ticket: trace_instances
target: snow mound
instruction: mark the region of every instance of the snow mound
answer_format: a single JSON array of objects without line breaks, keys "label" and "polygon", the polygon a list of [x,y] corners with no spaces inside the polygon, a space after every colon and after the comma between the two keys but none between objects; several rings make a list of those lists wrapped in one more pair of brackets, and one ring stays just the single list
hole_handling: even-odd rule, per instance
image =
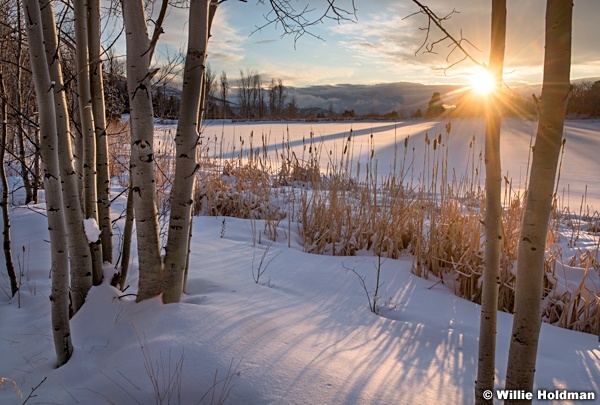
[{"label": "snow mound", "polygon": [[95,219],[93,218],[86,218],[88,219],[84,219],[84,225],[85,233],[89,243],[93,243],[97,242],[100,236],[101,232]]}]

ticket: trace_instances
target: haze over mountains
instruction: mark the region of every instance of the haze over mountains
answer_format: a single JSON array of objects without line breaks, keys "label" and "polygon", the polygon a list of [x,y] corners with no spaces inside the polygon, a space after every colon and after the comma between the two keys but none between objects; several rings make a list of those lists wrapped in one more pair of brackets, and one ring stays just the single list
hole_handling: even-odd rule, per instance
[{"label": "haze over mountains", "polygon": [[342,84],[334,85],[322,85],[299,88],[287,88],[288,101],[295,98],[299,108],[320,108],[324,110],[332,109],[336,112],[342,112],[346,110],[353,110],[360,115],[372,113],[384,114],[393,111],[402,112],[409,115],[418,109],[425,109],[434,91],[443,94],[451,94],[464,86],[440,85],[425,85],[417,83],[403,82],[370,85]]},{"label": "haze over mountains", "polygon": [[[372,113],[383,114],[393,111],[409,115],[420,109],[424,112],[433,93],[439,91],[445,104],[454,104],[463,93],[469,90],[469,86],[461,85],[426,85],[418,83],[403,82],[369,85],[344,84],[330,85],[321,85],[298,88],[290,87],[285,88],[288,94],[288,102],[295,98],[299,108],[316,108],[327,110],[331,108],[338,113],[347,110],[354,110],[359,116]],[[530,97],[532,93],[539,94],[541,89],[541,84],[532,85],[520,83],[508,83],[511,89],[524,97]],[[594,82],[600,79],[596,77],[573,80],[573,82],[580,82],[585,81]]]}]

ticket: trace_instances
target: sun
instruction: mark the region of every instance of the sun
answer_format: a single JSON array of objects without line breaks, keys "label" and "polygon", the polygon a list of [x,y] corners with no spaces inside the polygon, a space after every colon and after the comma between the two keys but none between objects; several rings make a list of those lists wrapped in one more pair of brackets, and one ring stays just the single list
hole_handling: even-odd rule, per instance
[{"label": "sun", "polygon": [[494,78],[491,74],[484,70],[483,70],[473,75],[470,79],[471,86],[474,91],[479,94],[484,95],[488,94],[494,90],[495,86]]}]

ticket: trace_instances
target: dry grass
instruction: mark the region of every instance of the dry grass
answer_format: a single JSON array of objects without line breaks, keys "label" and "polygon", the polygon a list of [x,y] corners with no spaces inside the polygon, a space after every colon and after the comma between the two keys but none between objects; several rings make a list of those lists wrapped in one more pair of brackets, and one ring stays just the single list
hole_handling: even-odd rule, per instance
[{"label": "dry grass", "polygon": [[129,121],[110,121],[106,129],[108,140],[108,145],[109,161],[110,175],[111,179],[117,179],[119,184],[124,187],[129,186],[129,172],[130,140],[130,128]]},{"label": "dry grass", "polygon": [[[262,134],[255,147],[252,133],[247,146],[242,138],[228,150],[224,150],[223,138],[203,139],[195,199],[195,215],[233,216],[255,220],[264,220],[264,230],[253,230],[275,241],[284,222],[288,229],[296,222],[307,252],[332,255],[353,255],[366,252],[382,257],[396,258],[410,254],[414,257],[413,272],[420,277],[439,280],[460,296],[480,303],[484,244],[483,216],[484,190],[479,186],[483,171],[482,153],[474,150],[474,138],[469,147],[465,173],[450,172],[448,146],[453,131],[449,123],[444,133],[425,137],[426,148],[423,156],[416,156],[407,138],[396,143],[394,168],[388,176],[379,176],[373,136],[370,143],[370,156],[366,165],[353,161],[354,141],[352,130],[339,147],[339,154],[326,150],[322,142],[316,142],[313,134],[304,139],[300,156],[292,151],[289,134],[285,134],[277,147],[270,146],[270,135]],[[579,213],[572,213],[561,207],[558,196],[548,236],[544,301],[544,320],[562,327],[599,334],[600,316],[599,286],[588,285],[600,268],[597,259],[598,247],[582,250],[565,260],[560,247],[566,229],[570,229],[569,244],[575,246],[582,234],[598,240],[599,214],[584,210],[584,198]],[[499,308],[507,312],[513,312],[517,250],[525,193],[514,186],[511,179],[505,177],[504,182]],[[172,147],[158,145],[158,184],[169,184],[169,177],[173,170]],[[581,284],[563,292],[556,273],[563,263],[584,273]],[[163,213],[168,211],[168,186],[164,186],[158,199],[164,203]],[[322,157],[329,162],[321,168]]]}]

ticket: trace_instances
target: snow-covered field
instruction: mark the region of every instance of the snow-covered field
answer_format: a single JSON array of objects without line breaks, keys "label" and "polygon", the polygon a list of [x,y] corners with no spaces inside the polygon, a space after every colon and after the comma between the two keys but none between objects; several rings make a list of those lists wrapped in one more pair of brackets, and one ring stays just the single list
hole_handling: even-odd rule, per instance
[{"label": "snow-covered field", "polygon": [[[405,120],[396,122],[382,121],[338,122],[285,122],[225,123],[218,121],[209,122],[203,132],[205,148],[210,148],[209,156],[236,158],[242,148],[247,155],[250,143],[255,149],[262,147],[261,139],[264,135],[270,145],[269,150],[274,161],[285,151],[281,143],[289,144],[298,157],[306,156],[311,132],[316,146],[327,153],[321,153],[320,165],[323,170],[333,161],[339,163],[346,139],[352,135],[353,175],[358,162],[362,163],[362,176],[371,152],[370,143],[373,134],[374,157],[377,161],[379,174],[384,175],[393,170],[395,156],[398,156],[396,167],[400,166],[399,159],[404,152],[404,139],[409,136],[406,168],[414,153],[415,163],[412,173],[416,179],[422,170],[422,162],[427,148],[432,153],[432,146],[425,143],[426,133],[430,139],[446,132],[446,124],[451,121],[451,130],[447,147],[449,151],[449,165],[458,177],[471,170],[471,154],[475,153],[476,165],[483,150],[485,125],[483,120],[473,119],[455,119],[450,121]],[[600,162],[597,153],[600,142],[600,120],[573,120],[566,123],[564,136],[566,140],[558,193],[565,206],[578,211],[585,193],[587,204],[600,210]],[[501,147],[503,174],[512,179],[514,188],[525,189],[527,169],[530,158],[529,150],[535,136],[537,122],[516,118],[503,120]],[[482,186],[484,179],[482,166],[480,180]],[[472,149],[468,145],[475,139]]]},{"label": "snow-covered field", "polygon": [[[136,304],[128,293],[135,293],[137,281],[136,257],[127,282],[131,287],[123,293],[105,284],[92,289],[82,310],[71,320],[75,356],[64,366],[56,370],[49,311],[49,252],[46,217],[29,209],[15,206],[12,210],[13,249],[22,277],[21,296],[11,299],[0,290],[0,378],[6,378],[0,390],[0,404],[19,404],[36,388],[27,403],[94,404],[134,404],[163,403],[219,403],[219,398],[228,394],[226,404],[471,404],[476,373],[479,306],[455,296],[445,285],[411,275],[412,257],[385,260],[382,265],[384,307],[380,317],[370,312],[365,294],[353,269],[365,278],[367,287],[375,288],[375,256],[345,257],[318,256],[304,253],[297,225],[281,230],[276,243],[253,244],[253,229],[263,229],[259,220],[256,227],[248,220],[218,217],[195,218],[187,295],[181,304],[162,305],[159,298]],[[302,154],[302,137],[309,138],[311,130],[326,149],[338,154],[352,127],[354,161],[369,159],[371,132],[381,173],[393,164],[394,143],[408,136],[419,159],[426,131],[431,137],[444,132],[444,122],[409,121],[396,123],[385,122],[209,124],[204,131],[205,139],[224,136],[224,151],[229,154],[234,143],[241,148],[240,135],[247,147],[251,131],[255,148],[260,145],[261,134],[270,135],[274,149],[287,135],[298,156]],[[600,404],[600,347],[598,337],[543,324],[536,373],[536,389],[594,391]],[[560,184],[572,209],[578,208],[587,184],[587,203],[600,207],[600,186],[597,181],[600,122],[570,121]],[[525,182],[529,142],[535,131],[534,122],[507,120],[503,134],[503,167],[517,184]],[[465,119],[452,122],[450,160],[458,175],[466,170],[470,140],[476,134],[476,155],[483,146],[483,123]],[[512,315],[499,313],[496,389],[504,385]],[[112,209],[118,216],[125,200],[119,196]],[[3,291],[10,291],[4,270],[0,282]],[[253,280],[263,257],[260,282]]]}]

